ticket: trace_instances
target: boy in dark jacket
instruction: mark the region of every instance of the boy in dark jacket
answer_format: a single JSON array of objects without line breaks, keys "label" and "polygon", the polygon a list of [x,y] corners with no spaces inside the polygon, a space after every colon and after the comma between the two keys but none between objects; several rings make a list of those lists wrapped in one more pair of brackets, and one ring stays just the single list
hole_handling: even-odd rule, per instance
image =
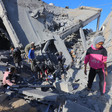
[{"label": "boy in dark jacket", "polygon": [[22,62],[21,54],[21,50],[20,52],[19,48],[15,48],[14,50],[14,47],[11,47],[11,49],[13,60],[15,64],[15,65],[17,68],[21,68],[21,60]]}]

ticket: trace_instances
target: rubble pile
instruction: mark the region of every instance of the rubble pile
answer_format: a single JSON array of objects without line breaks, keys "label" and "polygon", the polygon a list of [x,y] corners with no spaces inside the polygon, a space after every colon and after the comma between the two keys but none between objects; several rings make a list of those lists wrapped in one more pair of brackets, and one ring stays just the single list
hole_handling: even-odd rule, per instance
[{"label": "rubble pile", "polygon": [[26,100],[19,98],[15,98],[11,99],[7,96],[9,95],[4,94],[6,95],[3,94],[0,94],[0,99],[1,97],[0,104],[0,111],[2,112],[6,111],[11,112],[27,112],[25,111],[32,112],[37,112],[37,109],[27,103],[27,101],[24,101]]},{"label": "rubble pile", "polygon": [[[83,66],[83,62],[85,55],[86,52],[83,47],[81,39],[80,34],[79,32],[76,32],[70,35],[65,39],[65,43],[69,52],[70,53],[73,60],[74,66],[77,68],[81,68],[79,67]],[[90,30],[86,29],[84,29],[86,41],[87,48],[91,46],[94,36],[93,35],[94,32]]]},{"label": "rubble pile", "polygon": [[[81,112],[81,110],[85,110],[85,112],[91,112],[95,111],[96,112],[100,112],[104,111],[105,112],[109,111],[111,112],[111,102],[112,98],[111,91],[111,83],[112,79],[111,74],[111,70],[112,66],[109,66],[108,69],[107,88],[105,97],[102,97],[99,95],[98,78],[96,78],[95,82],[94,82],[92,91],[88,91],[85,89],[86,87],[88,76],[85,76],[83,72],[83,66],[80,62],[81,67],[80,69],[75,66],[76,62],[74,59],[74,66],[67,71],[67,75],[69,72],[71,76],[70,77],[66,77],[66,78],[63,82],[63,79],[60,80],[52,85],[51,86],[51,82],[48,82],[44,81],[43,84],[35,80],[35,78],[31,79],[30,82],[28,79],[32,78],[32,73],[29,69],[29,66],[25,63],[24,67],[20,75],[27,81],[24,85],[24,83],[21,85],[10,89],[5,91],[5,93],[7,96],[7,97],[5,100],[6,102],[10,101],[11,102],[10,100],[7,100],[7,98],[11,99],[16,98],[14,97],[19,98],[18,101],[16,102],[18,102],[22,99],[20,99],[21,97],[24,101],[21,102],[27,101],[25,102],[29,103],[27,104],[28,107],[23,110],[23,112],[27,109],[30,111],[29,108],[34,111],[40,110],[43,112],[47,110],[48,111],[54,112],[58,110],[65,112],[69,110],[71,111],[75,109],[77,109],[77,111]],[[10,66],[10,62],[12,61],[7,60],[7,61],[4,60],[2,60],[3,57],[8,57],[10,60],[9,51],[2,51],[0,54],[2,55],[1,59],[1,63],[0,62],[1,68],[1,73],[3,76],[3,71],[5,71],[5,68]],[[68,46],[72,46],[73,49],[75,45],[76,47],[77,45],[77,49],[81,47],[82,51],[76,51],[77,54],[76,55],[81,57],[80,58],[80,60],[84,51],[80,42],[80,38],[77,39],[77,41],[75,37],[75,44],[72,44],[72,42],[74,38],[68,38],[68,40],[66,40],[70,45]],[[12,108],[15,109],[15,108],[20,110],[21,110],[21,107],[20,105],[18,109],[15,107],[12,105],[12,106],[11,108],[6,106],[6,108],[4,108],[5,109],[9,111],[12,111]],[[92,44],[91,43],[93,39],[89,37],[86,38],[88,38],[87,40],[88,46]],[[2,88],[1,91],[1,98],[3,94]],[[64,102],[62,104],[62,95],[63,97]],[[78,53],[82,53],[81,56],[79,55],[78,54]],[[3,107],[2,106],[4,105],[1,105],[1,109],[3,109]],[[13,104],[14,104],[17,105],[15,101]],[[8,63],[9,64],[4,64],[7,62],[8,61]],[[77,43],[78,40],[80,44]],[[4,100],[1,100],[2,103]],[[25,106],[22,106],[23,109],[24,107]],[[29,82],[29,84],[28,85],[28,80]],[[29,107],[28,105],[30,104],[30,106]],[[72,80],[69,79],[73,78],[72,79]],[[79,34],[74,34],[77,35]],[[61,102],[60,100],[61,97]]]}]

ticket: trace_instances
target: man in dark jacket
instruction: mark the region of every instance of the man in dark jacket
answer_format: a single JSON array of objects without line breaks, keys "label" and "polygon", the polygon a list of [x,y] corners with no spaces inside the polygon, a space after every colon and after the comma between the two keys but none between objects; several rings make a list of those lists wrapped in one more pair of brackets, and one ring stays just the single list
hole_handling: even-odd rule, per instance
[{"label": "man in dark jacket", "polygon": [[20,52],[19,48],[15,48],[14,50],[14,47],[11,47],[11,49],[13,60],[15,64],[16,68],[21,68],[21,60],[22,62],[21,54],[21,50]]}]

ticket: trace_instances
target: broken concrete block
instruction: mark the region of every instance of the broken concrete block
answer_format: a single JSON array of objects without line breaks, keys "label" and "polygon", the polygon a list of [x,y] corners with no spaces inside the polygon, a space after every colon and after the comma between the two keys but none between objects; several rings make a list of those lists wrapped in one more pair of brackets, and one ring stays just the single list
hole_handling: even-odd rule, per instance
[{"label": "broken concrete block", "polygon": [[[0,66],[2,66],[3,69],[5,67],[8,66],[8,62],[2,62],[0,61]],[[1,68],[1,67],[0,67]]]},{"label": "broken concrete block", "polygon": [[56,101],[57,99],[58,94],[50,92],[44,92],[38,89],[27,88],[23,88],[19,90],[19,93],[21,93],[30,97],[30,96],[37,99],[37,98],[46,100],[47,101]]},{"label": "broken concrete block", "polygon": [[96,104],[94,106],[96,112],[100,112],[99,106],[100,105]]},{"label": "broken concrete block", "polygon": [[2,102],[6,99],[8,95],[7,94],[4,94],[0,95],[0,104],[2,104]]},{"label": "broken concrete block", "polygon": [[0,56],[0,61],[4,62],[8,62],[8,57],[7,57],[3,55]]},{"label": "broken concrete block", "polygon": [[0,71],[0,81],[4,80],[3,79],[3,73],[4,72]]},{"label": "broken concrete block", "polygon": [[63,95],[59,95],[57,98],[57,101],[55,101],[59,104],[62,103],[60,104],[64,104],[67,98],[65,98],[67,97]]},{"label": "broken concrete block", "polygon": [[55,83],[54,84],[54,85],[58,91],[71,92],[73,89],[72,84],[69,82],[64,81],[60,81]]},{"label": "broken concrete block", "polygon": [[76,112],[74,111],[79,112],[96,112],[92,110],[80,105],[80,104],[75,103],[69,100],[68,99],[65,103],[65,105],[63,107],[63,111],[61,112]]}]

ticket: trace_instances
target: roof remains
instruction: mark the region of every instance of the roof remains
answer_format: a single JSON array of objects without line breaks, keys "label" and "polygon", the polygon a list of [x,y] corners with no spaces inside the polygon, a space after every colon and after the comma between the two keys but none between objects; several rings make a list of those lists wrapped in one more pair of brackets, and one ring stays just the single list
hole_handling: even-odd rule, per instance
[{"label": "roof remains", "polygon": [[[87,25],[88,23],[95,19],[100,15],[101,9],[96,8],[84,7],[85,6],[75,9],[67,9],[49,5],[41,1],[33,0],[14,0],[6,1],[8,0],[4,0],[2,1],[5,7],[7,14],[8,18],[14,29],[20,42],[24,46],[28,43],[33,41],[37,44],[44,43],[49,40],[51,39],[55,39],[53,37],[54,34],[57,34],[65,38],[67,35],[79,29],[81,23],[82,27],[83,26]],[[33,12],[37,12],[37,17],[33,17],[31,16]],[[65,36],[65,32],[67,33]],[[66,32],[69,31],[70,33]],[[75,27],[75,30],[74,29]]]}]

